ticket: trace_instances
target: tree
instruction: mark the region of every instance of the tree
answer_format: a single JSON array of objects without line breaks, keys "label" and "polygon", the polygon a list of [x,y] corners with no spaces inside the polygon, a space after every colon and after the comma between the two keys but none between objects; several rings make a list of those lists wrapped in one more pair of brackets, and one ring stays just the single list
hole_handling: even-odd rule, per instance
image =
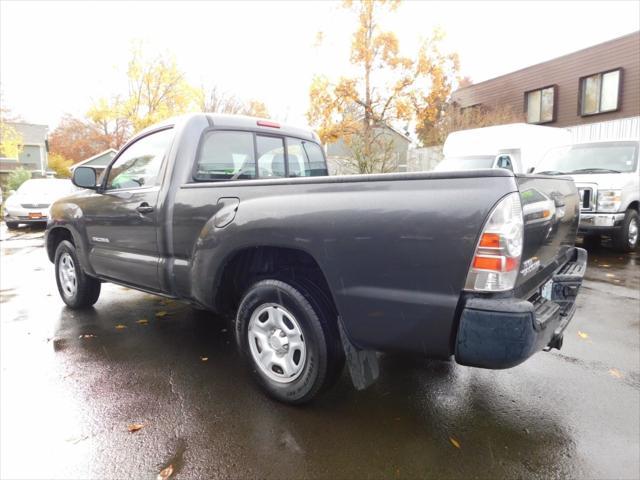
[{"label": "tree", "polygon": [[70,167],[75,163],[71,160],[65,158],[61,155],[56,153],[51,153],[48,158],[48,169],[54,171],[57,178],[71,178],[71,172]]},{"label": "tree", "polygon": [[316,127],[323,142],[330,143],[342,140],[351,153],[352,167],[362,173],[388,171],[391,151],[385,134],[386,126],[401,124],[407,125],[415,120],[419,123],[439,116],[448,97],[458,68],[458,60],[455,54],[442,54],[439,47],[443,37],[442,32],[438,30],[422,45],[415,57],[401,56],[398,39],[394,33],[382,31],[378,21],[386,12],[395,10],[400,2],[384,0],[362,0],[357,2],[345,1],[344,7],[356,13],[358,20],[357,28],[352,40],[350,62],[358,74],[333,81],[324,76],[315,76],[310,87],[310,106],[307,116],[310,123]]},{"label": "tree", "polygon": [[194,110],[198,100],[198,91],[187,82],[184,74],[178,67],[174,57],[167,55],[158,55],[154,58],[149,58],[144,55],[141,46],[137,45],[133,50],[128,66],[127,74],[128,78],[128,96],[124,101],[118,100],[115,108],[115,115],[126,119],[130,122],[134,133],[167,118]]},{"label": "tree", "polygon": [[9,191],[14,191],[18,189],[23,183],[31,178],[31,172],[21,167],[12,171],[7,178],[6,184]]},{"label": "tree", "polygon": [[131,120],[124,115],[123,108],[123,102],[120,96],[116,96],[109,100],[102,98],[95,102],[89,110],[86,115],[93,127],[99,131],[102,136],[102,142],[110,148],[118,149],[124,144],[131,134]]},{"label": "tree", "polygon": [[69,115],[65,115],[56,129],[49,134],[49,148],[51,154],[57,154],[75,163],[86,159],[111,147],[116,148],[120,146],[112,137],[104,135],[96,125],[88,121],[75,118]]},{"label": "tree", "polygon": [[267,107],[263,102],[251,99],[247,102],[232,93],[222,91],[219,87],[215,86],[207,91],[203,86],[200,90],[198,103],[201,111],[206,112],[243,115],[262,117],[269,117],[269,113]]},{"label": "tree", "polygon": [[17,120],[12,115],[9,109],[4,104],[1,93],[0,94],[0,157],[4,157],[14,159],[18,159],[20,152],[21,154],[23,140],[22,136],[13,126],[8,123],[12,120]]},{"label": "tree", "polygon": [[480,105],[462,109],[456,102],[448,102],[441,116],[429,129],[424,131],[422,141],[425,146],[442,145],[450,133],[456,131],[474,128],[478,128],[524,121],[524,114],[521,110],[509,105],[492,106]]}]

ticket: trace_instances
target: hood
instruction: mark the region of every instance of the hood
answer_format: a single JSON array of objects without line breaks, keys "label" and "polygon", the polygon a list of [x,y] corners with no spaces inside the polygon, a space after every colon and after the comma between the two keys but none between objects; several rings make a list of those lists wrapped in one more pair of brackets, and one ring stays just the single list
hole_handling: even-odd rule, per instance
[{"label": "hood", "polygon": [[628,188],[634,185],[637,181],[638,172],[630,172],[626,173],[611,173],[589,174],[568,175],[577,184],[597,184],[598,189],[621,189]]}]

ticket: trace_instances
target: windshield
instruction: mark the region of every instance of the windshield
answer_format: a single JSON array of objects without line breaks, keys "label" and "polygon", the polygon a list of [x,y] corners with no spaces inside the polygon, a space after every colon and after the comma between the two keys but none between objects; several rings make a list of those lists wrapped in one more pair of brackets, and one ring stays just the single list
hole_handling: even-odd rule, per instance
[{"label": "windshield", "polygon": [[619,173],[632,172],[636,170],[638,158],[637,151],[639,145],[635,142],[609,142],[605,143],[582,144],[551,149],[545,156],[540,164],[536,169],[536,173],[558,174],[592,173]]},{"label": "windshield", "polygon": [[18,188],[17,193],[24,195],[34,195],[61,196],[72,193],[75,189],[70,180],[28,180]]},{"label": "windshield", "polygon": [[449,157],[440,162],[435,168],[435,170],[442,171],[478,169],[492,168],[495,158],[494,156],[467,156],[463,157]]}]

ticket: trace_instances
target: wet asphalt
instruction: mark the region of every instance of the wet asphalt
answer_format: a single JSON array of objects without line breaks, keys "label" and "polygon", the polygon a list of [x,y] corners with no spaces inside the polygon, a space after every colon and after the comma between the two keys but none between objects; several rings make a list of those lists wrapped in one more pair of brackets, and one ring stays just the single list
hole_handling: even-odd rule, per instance
[{"label": "wet asphalt", "polygon": [[[235,351],[231,330],[224,320],[157,297],[106,283],[95,309],[82,313],[67,310],[57,295],[53,270],[43,249],[42,230],[28,229],[9,235],[2,227],[0,246],[0,478],[154,478],[166,466],[173,465],[172,478],[632,478],[640,478],[640,260],[638,254],[619,255],[605,246],[591,249],[588,275],[578,301],[577,313],[567,330],[563,350],[538,354],[517,368],[501,371],[473,369],[446,362],[383,356],[380,381],[365,392],[354,391],[345,372],[336,387],[310,405],[292,408],[267,399],[255,386]],[[143,426],[132,434],[127,427],[137,423]]]}]

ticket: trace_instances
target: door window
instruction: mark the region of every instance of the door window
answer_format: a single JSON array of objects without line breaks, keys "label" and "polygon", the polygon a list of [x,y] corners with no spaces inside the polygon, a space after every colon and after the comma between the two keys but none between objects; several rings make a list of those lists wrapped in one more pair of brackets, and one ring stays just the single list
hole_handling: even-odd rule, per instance
[{"label": "door window", "polygon": [[107,190],[113,190],[139,188],[155,186],[159,181],[159,175],[164,158],[173,138],[173,129],[167,129],[145,136],[128,147],[118,158],[110,169],[107,184]]},{"label": "door window", "polygon": [[258,135],[256,139],[258,156],[258,167],[259,177],[264,178],[281,178],[286,176],[283,138],[279,137],[271,137]]}]

